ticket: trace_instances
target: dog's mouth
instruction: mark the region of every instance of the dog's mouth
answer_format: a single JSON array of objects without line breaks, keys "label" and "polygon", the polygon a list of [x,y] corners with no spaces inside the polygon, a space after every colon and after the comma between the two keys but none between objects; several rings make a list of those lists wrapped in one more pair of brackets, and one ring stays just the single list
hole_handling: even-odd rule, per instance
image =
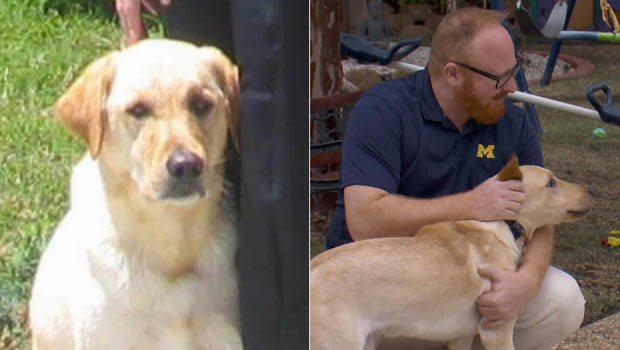
[{"label": "dog's mouth", "polygon": [[168,187],[161,197],[161,199],[178,200],[182,200],[194,197],[201,198],[205,196],[205,190],[203,185],[199,181],[195,181],[191,183],[177,181],[173,181],[177,182]]},{"label": "dog's mouth", "polygon": [[572,210],[568,210],[567,213],[571,216],[575,218],[579,218],[584,216],[588,213],[590,209],[588,208],[586,209]]}]

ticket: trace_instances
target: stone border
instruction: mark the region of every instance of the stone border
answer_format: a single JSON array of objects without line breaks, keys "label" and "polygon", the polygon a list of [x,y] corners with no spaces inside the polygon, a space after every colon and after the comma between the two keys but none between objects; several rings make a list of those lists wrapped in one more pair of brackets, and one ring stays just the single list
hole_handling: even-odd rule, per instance
[{"label": "stone border", "polygon": [[554,350],[616,350],[620,348],[620,331],[617,330],[620,323],[620,312],[618,312],[581,328],[562,342],[551,349]]},{"label": "stone border", "polygon": [[[563,79],[576,77],[580,76],[584,76],[592,72],[595,66],[588,60],[572,55],[560,53],[557,57],[571,64],[574,69],[564,74],[558,75],[553,75],[550,81],[554,81],[558,79]],[[524,53],[529,53],[538,54],[545,57],[549,58],[549,52],[542,51],[536,50],[525,50]],[[541,78],[537,78],[528,80],[528,84],[539,82],[543,79]]]}]

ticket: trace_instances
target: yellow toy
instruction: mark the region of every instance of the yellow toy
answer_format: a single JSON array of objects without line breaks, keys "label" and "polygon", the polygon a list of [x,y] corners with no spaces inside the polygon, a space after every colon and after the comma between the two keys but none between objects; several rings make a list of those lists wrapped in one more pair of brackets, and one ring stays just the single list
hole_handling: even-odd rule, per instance
[{"label": "yellow toy", "polygon": [[[620,237],[609,236],[608,238],[602,240],[603,243],[614,248],[620,246]],[[610,231],[609,233],[613,235],[616,235],[620,236],[620,231]]]}]

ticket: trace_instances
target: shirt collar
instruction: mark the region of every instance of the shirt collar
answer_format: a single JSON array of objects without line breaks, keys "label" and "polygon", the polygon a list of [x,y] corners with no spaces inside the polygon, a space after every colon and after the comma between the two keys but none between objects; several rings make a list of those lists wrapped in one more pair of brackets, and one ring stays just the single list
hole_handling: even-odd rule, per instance
[{"label": "shirt collar", "polygon": [[419,92],[421,108],[423,118],[429,121],[442,122],[446,119],[442,110],[439,105],[433,92],[427,66],[425,69],[415,73],[414,90]]}]

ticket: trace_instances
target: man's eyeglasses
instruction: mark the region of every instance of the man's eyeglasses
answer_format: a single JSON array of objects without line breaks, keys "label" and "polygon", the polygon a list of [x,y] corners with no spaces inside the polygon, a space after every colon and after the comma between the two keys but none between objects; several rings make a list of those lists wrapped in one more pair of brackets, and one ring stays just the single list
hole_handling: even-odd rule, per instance
[{"label": "man's eyeglasses", "polygon": [[516,63],[513,67],[509,72],[502,76],[497,76],[487,72],[478,69],[466,64],[455,61],[451,61],[472,71],[494,80],[496,81],[496,87],[497,89],[501,88],[521,69],[523,61],[524,61],[522,57],[518,56],[516,58]]}]

